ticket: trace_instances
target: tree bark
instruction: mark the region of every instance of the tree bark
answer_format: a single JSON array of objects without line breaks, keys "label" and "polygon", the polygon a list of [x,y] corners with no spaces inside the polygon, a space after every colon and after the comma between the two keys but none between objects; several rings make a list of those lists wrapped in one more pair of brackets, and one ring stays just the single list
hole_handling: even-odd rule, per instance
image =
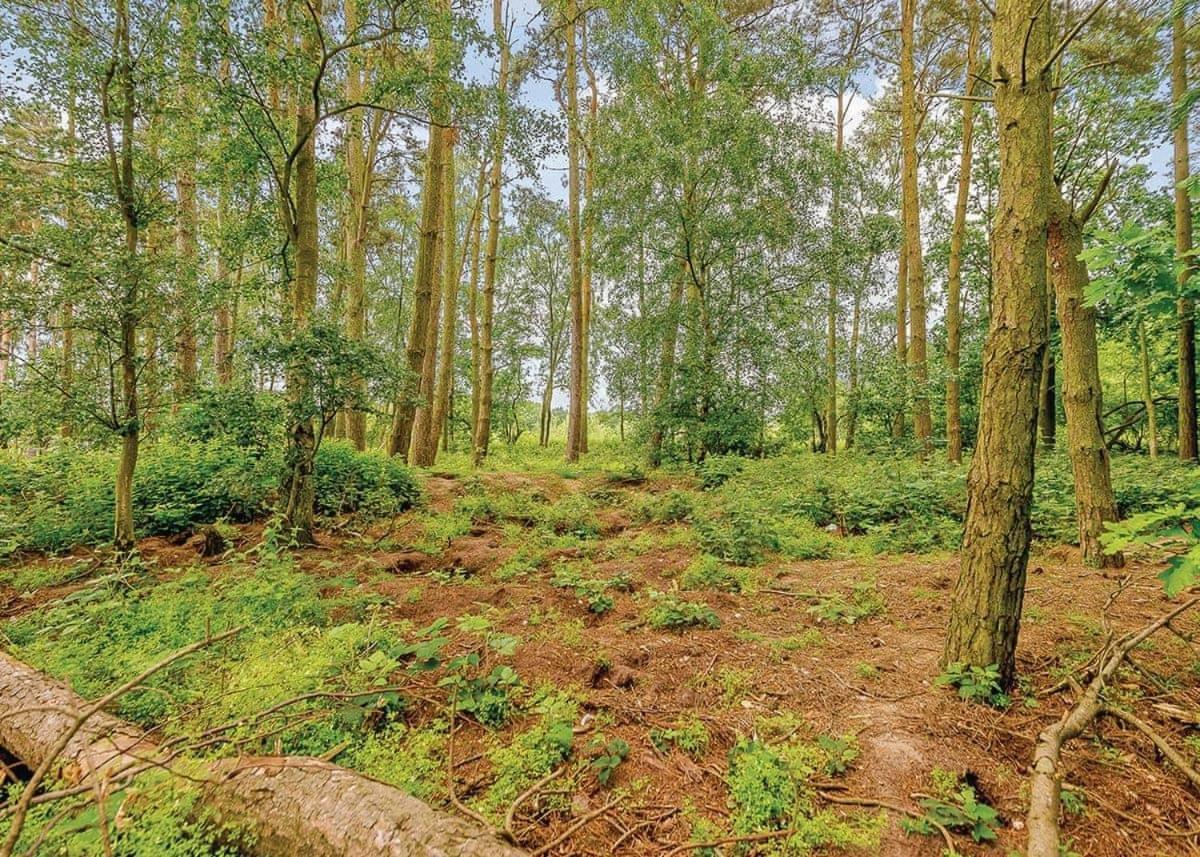
[{"label": "tree bark", "polygon": [[1047,288],[1047,347],[1044,353],[1039,384],[1038,407],[1038,415],[1039,435],[1042,446],[1050,451],[1056,447],[1057,413],[1057,370],[1053,344],[1053,332],[1055,308],[1054,288]]},{"label": "tree bark", "polygon": [[[297,149],[294,180],[295,219],[292,225],[295,262],[290,299],[291,307],[290,334],[293,338],[306,334],[316,308],[319,258],[319,226],[317,217],[316,106],[312,98],[305,92],[296,98],[295,127]],[[317,443],[310,401],[312,391],[306,373],[289,365],[287,381],[289,408],[288,441],[282,525],[299,544],[315,544],[315,486],[313,471]],[[303,37],[303,51],[310,56],[321,56],[321,47],[315,35],[307,31]],[[311,0],[314,15],[321,15],[321,0]]]},{"label": "tree bark", "polygon": [[[317,857],[429,857],[456,853],[465,857],[515,857],[524,853],[473,823],[438,811],[404,792],[335,765],[308,757],[246,757],[216,761],[206,770],[200,800],[222,820],[248,825],[254,838],[254,853],[263,857],[290,857],[301,854]],[[63,685],[0,652],[0,744],[32,768],[41,764],[88,704]],[[100,711],[87,720],[60,755],[63,779],[69,784],[85,783],[122,770],[156,769],[156,762],[170,765],[137,727]],[[193,767],[180,771],[193,777]]]},{"label": "tree bark", "polygon": [[[896,370],[898,384],[902,389],[907,386],[907,363],[908,359],[907,332],[908,307],[907,302],[908,259],[907,248],[907,235],[903,234],[899,255],[898,266],[896,312],[896,332],[897,354]],[[906,430],[905,407],[902,403],[892,424],[892,436],[897,439],[903,438]],[[905,217],[903,213],[904,201],[902,196],[901,205],[903,223]]]},{"label": "tree bark", "polygon": [[1051,99],[1049,68],[1051,25],[1041,0],[998,0],[993,21],[992,77],[999,135],[1000,175],[994,235],[992,312],[985,346],[978,439],[968,481],[968,501],[959,577],[953,596],[943,664],[960,663],[981,667],[997,664],[1003,685],[1010,685],[1015,677],[1015,657],[1029,551],[1038,386],[1043,352],[1046,346],[1046,230],[1051,177],[1049,123]]},{"label": "tree bark", "polygon": [[1141,377],[1141,393],[1147,416],[1147,433],[1150,458],[1154,459],[1158,457],[1157,418],[1156,407],[1152,390],[1152,380],[1148,344],[1144,320],[1138,324]]},{"label": "tree bark", "polygon": [[503,0],[493,0],[493,30],[499,45],[499,67],[496,87],[497,101],[497,123],[493,145],[488,211],[489,226],[484,267],[483,308],[479,334],[479,392],[478,412],[474,430],[474,466],[479,467],[488,454],[490,441],[494,370],[493,337],[496,267],[501,220],[503,161],[507,130],[510,49],[503,11]]},{"label": "tree bark", "polygon": [[[445,200],[445,223],[443,249],[443,306],[441,340],[438,375],[429,434],[429,466],[436,460],[437,441],[445,426],[454,384],[454,359],[457,331],[459,286],[462,272],[460,267],[457,243],[456,210],[456,182],[453,155],[455,129],[446,129],[451,138],[446,148],[449,154],[445,176],[446,183]],[[473,213],[466,226],[466,235],[470,233],[474,219]]]},{"label": "tree bark", "polygon": [[959,172],[954,217],[950,241],[947,284],[946,403],[947,441],[947,457],[950,462],[962,463],[962,435],[960,381],[962,260],[966,226],[966,216],[969,199],[974,120],[974,73],[979,40],[978,17],[972,5],[969,12],[968,45],[965,66],[965,98],[962,103],[962,135]]},{"label": "tree bark", "polygon": [[836,95],[835,120],[834,174],[832,184],[831,219],[831,237],[833,260],[827,284],[825,378],[826,388],[825,420],[829,429],[829,441],[826,451],[836,455],[838,419],[837,406],[837,336],[839,281],[843,271],[844,255],[841,251],[844,228],[842,202],[845,109],[845,87],[843,82]]},{"label": "tree bark", "polygon": [[472,231],[471,244],[471,264],[468,297],[468,316],[471,351],[471,404],[469,430],[472,448],[479,414],[480,390],[480,374],[481,356],[478,306],[482,248],[483,208],[487,191],[487,165],[485,159],[481,158],[477,186],[476,197],[479,201],[480,209]]},{"label": "tree bark", "polygon": [[[917,0],[901,0],[901,134],[903,211],[907,265],[907,299],[910,311],[911,336],[908,352],[908,360],[913,388],[913,413],[914,433],[924,452],[928,452],[932,441],[932,425],[928,392],[925,286],[920,227],[920,207],[917,168],[917,110],[913,50],[916,8]],[[831,423],[829,437],[834,437]]]},{"label": "tree bark", "polygon": [[581,453],[587,453],[589,448],[588,429],[588,405],[591,389],[591,321],[594,301],[592,284],[594,259],[593,255],[595,212],[593,208],[595,161],[595,147],[597,143],[598,113],[598,89],[597,78],[588,52],[587,29],[587,13],[580,18],[581,40],[581,59],[588,82],[589,96],[587,131],[587,142],[584,148],[585,164],[583,171],[583,200],[584,208],[582,244],[581,300],[583,313],[582,336],[582,386],[584,402],[580,418],[579,443]]},{"label": "tree bark", "polygon": [[197,372],[197,341],[194,308],[198,295],[198,213],[196,171],[197,149],[189,106],[192,102],[189,89],[196,64],[196,38],[194,14],[188,4],[182,4],[180,19],[180,50],[179,61],[181,80],[178,92],[180,104],[186,114],[178,129],[182,132],[184,153],[176,174],[177,205],[176,210],[175,236],[177,260],[175,285],[178,316],[176,343],[176,368],[174,409],[194,394]]},{"label": "tree bark", "polygon": [[569,398],[567,437],[565,458],[569,462],[578,461],[581,451],[583,415],[586,409],[584,331],[585,316],[581,261],[580,232],[580,175],[578,93],[576,53],[576,22],[578,7],[576,0],[566,0],[564,28],[566,66],[565,72],[568,166],[568,234],[570,269],[570,369],[568,390]]},{"label": "tree bark", "polygon": [[659,369],[654,398],[653,427],[649,441],[650,463],[654,466],[660,466],[662,459],[662,447],[664,438],[662,409],[666,406],[670,396],[674,373],[680,313],[682,309],[683,291],[683,274],[681,270],[672,278],[670,293],[660,351]]},{"label": "tree bark", "polygon": [[[1179,458],[1186,461],[1197,461],[1197,432],[1195,306],[1193,300],[1181,297],[1177,303],[1178,327],[1178,406]],[[1190,176],[1188,116],[1180,118],[1173,132],[1174,162],[1175,241],[1177,258],[1184,261],[1178,273],[1179,290],[1182,295],[1197,263],[1187,255],[1192,251],[1192,216],[1190,196],[1187,185]],[[1177,105],[1182,103],[1188,92],[1184,7],[1180,7],[1172,22],[1172,98]]]},{"label": "tree bark", "polygon": [[[388,443],[388,454],[408,457],[414,434],[414,426],[424,373],[429,330],[440,260],[438,252],[442,227],[445,153],[446,136],[441,131],[448,123],[445,81],[438,81],[434,87],[425,169],[420,232],[414,276],[414,302],[407,339],[406,362],[408,375],[397,402]],[[438,67],[437,59],[445,49],[448,34],[441,32],[449,23],[438,23],[439,30],[431,39],[431,58]],[[447,2],[443,0],[438,9],[448,16]]]},{"label": "tree bark", "polygon": [[859,375],[859,355],[858,357],[861,317],[862,289],[855,289],[853,302],[848,360],[849,360],[849,398],[847,410],[847,428],[845,444],[845,449],[851,449],[855,446],[857,422]]},{"label": "tree bark", "polygon": [[1120,567],[1124,563],[1121,553],[1105,554],[1099,542],[1105,523],[1117,520],[1117,510],[1111,483],[1109,455],[1103,432],[1102,389],[1099,376],[1095,310],[1084,298],[1088,280],[1086,264],[1079,258],[1083,251],[1082,224],[1056,188],[1052,193],[1048,233],[1048,253],[1052,286],[1056,294],[1062,342],[1063,401],[1066,414],[1068,444],[1074,479],[1075,505],[1081,551],[1086,564],[1097,567]]}]

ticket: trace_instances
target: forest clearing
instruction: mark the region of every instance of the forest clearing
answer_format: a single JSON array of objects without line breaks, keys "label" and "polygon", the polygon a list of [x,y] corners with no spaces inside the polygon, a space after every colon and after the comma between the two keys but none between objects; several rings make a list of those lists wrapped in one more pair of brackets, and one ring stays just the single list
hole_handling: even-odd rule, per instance
[{"label": "forest clearing", "polygon": [[1200,532],[1195,325],[1200,290],[1193,211],[1200,3],[1171,0],[11,0],[0,16],[0,857],[564,857],[568,855],[1114,857],[1200,854]]}]

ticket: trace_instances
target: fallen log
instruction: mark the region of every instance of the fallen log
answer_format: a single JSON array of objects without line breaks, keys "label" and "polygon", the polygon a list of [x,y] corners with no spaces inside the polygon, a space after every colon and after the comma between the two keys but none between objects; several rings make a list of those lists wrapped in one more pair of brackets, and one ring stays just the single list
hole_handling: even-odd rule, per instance
[{"label": "fallen log", "polygon": [[[201,802],[221,819],[246,825],[254,834],[255,852],[262,857],[428,857],[520,857],[525,854],[479,824],[439,811],[402,791],[328,762],[306,757],[225,758],[211,765],[201,791]],[[90,704],[63,685],[0,651],[0,744],[31,768],[43,765]],[[71,785],[173,763],[133,725],[100,711],[88,717],[58,754],[61,778]]]}]

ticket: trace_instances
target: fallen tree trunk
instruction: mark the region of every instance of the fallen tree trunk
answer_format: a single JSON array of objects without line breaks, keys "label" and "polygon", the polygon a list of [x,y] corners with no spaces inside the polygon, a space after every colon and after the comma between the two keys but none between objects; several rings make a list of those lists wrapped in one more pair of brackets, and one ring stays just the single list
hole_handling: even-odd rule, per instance
[{"label": "fallen tree trunk", "polygon": [[[524,853],[476,823],[437,810],[401,791],[331,763],[305,757],[223,759],[212,765],[201,793],[203,803],[221,819],[248,824],[255,837],[255,852],[263,857],[292,857],[298,853],[318,857],[519,857]],[[0,744],[30,767],[44,764],[64,735],[76,726],[88,703],[59,682],[0,652]],[[62,779],[69,784],[86,784],[102,775],[111,779],[171,762],[133,725],[100,711],[88,717],[57,757]]]}]

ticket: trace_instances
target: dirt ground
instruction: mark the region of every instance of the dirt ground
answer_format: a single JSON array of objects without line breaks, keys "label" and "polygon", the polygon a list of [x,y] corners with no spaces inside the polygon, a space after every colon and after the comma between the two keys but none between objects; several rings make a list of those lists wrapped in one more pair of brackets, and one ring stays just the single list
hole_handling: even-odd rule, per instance
[{"label": "dirt ground", "polygon": [[[591,615],[569,590],[550,586],[548,573],[497,581],[490,574],[519,548],[494,525],[482,524],[451,543],[442,557],[394,549],[412,522],[402,518],[387,527],[394,535],[388,550],[347,553],[338,534],[322,535],[322,546],[303,553],[300,564],[315,574],[359,572],[365,584],[386,598],[392,615],[423,627],[436,619],[486,609],[496,628],[523,639],[511,663],[527,687],[545,683],[579,689],[586,714],[575,731],[585,735],[594,716],[605,714],[604,735],[623,738],[632,748],[611,785],[639,789],[553,846],[549,853],[564,855],[662,855],[688,840],[691,830],[678,812],[686,800],[714,820],[727,817],[726,759],[737,737],[751,735],[762,716],[790,711],[814,734],[856,735],[862,753],[848,773],[827,785],[826,794],[916,808],[935,768],[959,772],[1001,816],[1000,841],[981,846],[956,836],[956,848],[965,855],[1003,855],[1022,847],[1027,771],[1037,732],[1062,714],[1070,700],[1070,691],[1054,690],[1066,665],[1084,662],[1103,643],[1107,626],[1118,632],[1143,625],[1168,609],[1154,565],[1138,564],[1107,573],[1085,568],[1071,548],[1040,549],[1032,556],[1018,660],[1022,686],[1004,711],[962,701],[951,689],[935,686],[948,601],[959,568],[956,556],[891,556],[767,564],[764,584],[751,594],[697,593],[720,617],[719,629],[665,633],[645,625],[639,590],[668,590],[692,554],[667,547],[653,548],[632,560],[595,561],[597,576],[630,572],[636,592],[615,594],[616,607],[602,616]],[[1182,776],[1156,759],[1154,747],[1136,731],[1103,719],[1088,736],[1068,746],[1065,759],[1070,785],[1087,800],[1083,813],[1066,815],[1063,832],[1079,855],[1122,857],[1200,853],[1200,809]],[[1162,706],[1200,712],[1200,683],[1191,646],[1173,635],[1161,634],[1135,657],[1137,670],[1123,673],[1124,690],[1140,689],[1139,713],[1180,749],[1188,728]],[[613,794],[584,777],[567,813],[541,813],[536,798],[518,814],[516,831],[529,850],[552,843]],[[810,611],[813,593],[848,593],[864,579],[872,579],[887,606],[882,614],[853,622],[821,621]],[[459,797],[468,798],[488,783],[484,728],[467,723],[455,738],[454,776]],[[655,749],[647,736],[653,727],[668,728],[686,715],[701,718],[713,739],[701,759]],[[490,490],[540,490],[550,498],[597,487],[585,480],[494,474],[485,477]],[[942,854],[941,838],[904,834],[892,812],[879,854],[911,857]],[[426,481],[433,510],[449,509],[464,490],[463,481],[445,474]],[[618,507],[601,509],[602,540],[616,538],[635,526]],[[193,555],[187,547],[154,540],[143,547],[164,565]],[[34,607],[0,587],[0,615]],[[463,579],[430,579],[433,569],[460,568]],[[60,597],[69,585],[39,591],[38,601]],[[1177,628],[1195,631],[1195,620],[1184,620]],[[407,597],[419,585],[425,597]]]}]

